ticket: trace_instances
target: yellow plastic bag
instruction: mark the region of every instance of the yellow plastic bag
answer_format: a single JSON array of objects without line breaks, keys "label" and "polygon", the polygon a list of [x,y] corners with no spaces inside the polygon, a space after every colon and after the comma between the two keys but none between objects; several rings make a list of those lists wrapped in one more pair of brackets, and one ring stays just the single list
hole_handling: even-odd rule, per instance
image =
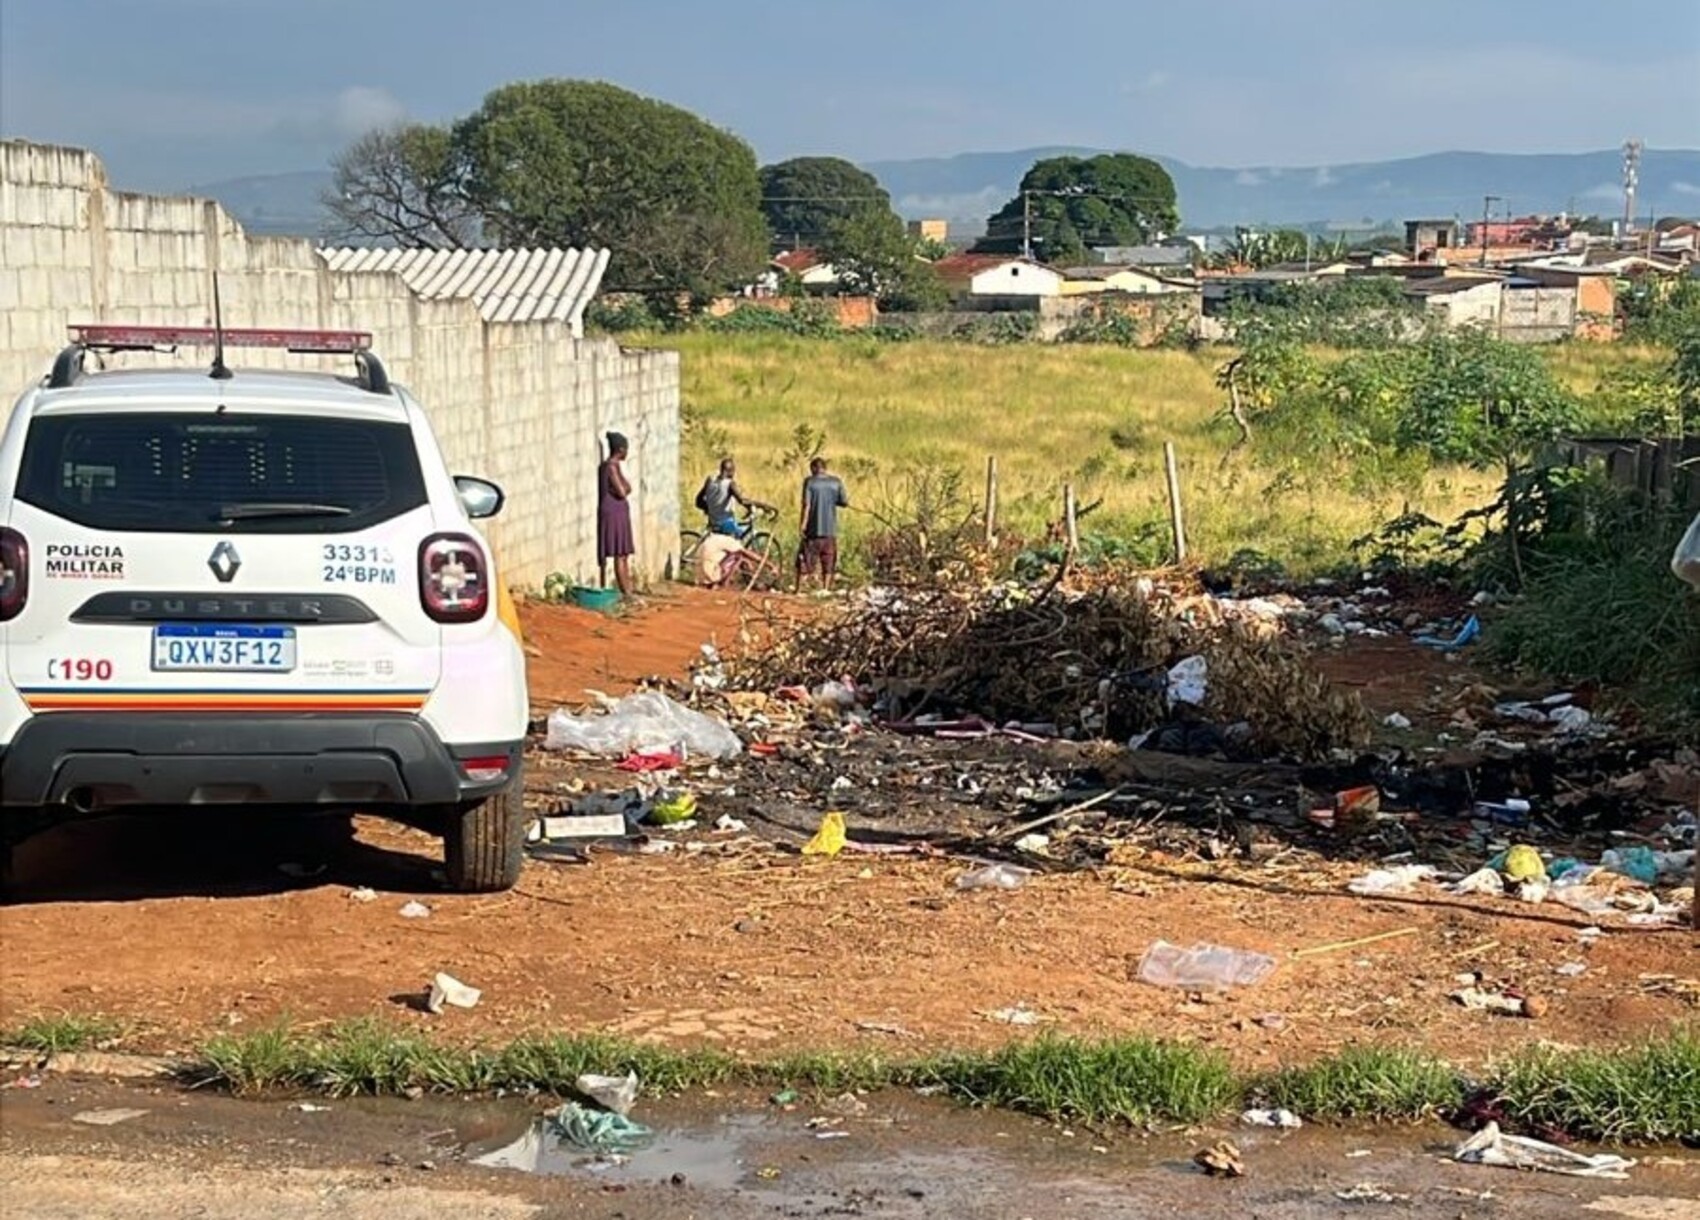
[{"label": "yellow plastic bag", "polygon": [[843,813],[837,812],[828,812],[824,817],[816,833],[802,849],[803,855],[815,855],[836,856],[843,848],[846,842],[846,830]]},{"label": "yellow plastic bag", "polygon": [[694,817],[697,809],[697,800],[694,794],[687,792],[656,802],[649,813],[649,821],[657,825],[672,825],[684,822]]},{"label": "yellow plastic bag", "polygon": [[1529,845],[1518,844],[1509,849],[1504,864],[1504,873],[1514,881],[1524,881],[1545,876],[1545,866],[1537,850]]}]

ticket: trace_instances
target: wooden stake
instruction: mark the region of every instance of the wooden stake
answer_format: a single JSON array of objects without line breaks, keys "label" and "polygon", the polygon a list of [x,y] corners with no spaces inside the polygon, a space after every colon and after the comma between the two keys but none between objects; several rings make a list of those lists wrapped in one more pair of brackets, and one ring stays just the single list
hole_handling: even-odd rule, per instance
[{"label": "wooden stake", "polygon": [[1073,484],[1066,484],[1064,490],[1066,538],[1067,554],[1071,561],[1078,550],[1079,544],[1077,516],[1077,505]]},{"label": "wooden stake", "polygon": [[1166,473],[1170,502],[1170,513],[1176,565],[1184,564],[1186,560],[1186,546],[1182,510],[1182,506],[1175,449],[1173,443],[1165,441],[1164,448]]},{"label": "wooden stake", "polygon": [[986,482],[984,518],[984,544],[989,548],[996,544],[996,521],[998,490],[997,457],[988,455]]},{"label": "wooden stake", "polygon": [[1345,941],[1336,942],[1295,951],[1293,957],[1300,958],[1364,946],[1375,943],[1417,934],[1419,930],[1415,925],[1393,931]]}]

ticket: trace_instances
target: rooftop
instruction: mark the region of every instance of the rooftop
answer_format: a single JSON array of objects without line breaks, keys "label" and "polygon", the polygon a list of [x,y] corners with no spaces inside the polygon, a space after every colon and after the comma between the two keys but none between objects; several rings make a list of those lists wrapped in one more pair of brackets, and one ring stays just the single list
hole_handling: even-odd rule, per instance
[{"label": "rooftop", "polygon": [[553,321],[569,324],[575,337],[582,335],[584,312],[599,289],[609,261],[609,251],[565,248],[457,250],[354,248],[322,248],[318,252],[333,272],[398,274],[415,294],[424,300],[467,300],[474,304],[485,322],[515,323]]}]

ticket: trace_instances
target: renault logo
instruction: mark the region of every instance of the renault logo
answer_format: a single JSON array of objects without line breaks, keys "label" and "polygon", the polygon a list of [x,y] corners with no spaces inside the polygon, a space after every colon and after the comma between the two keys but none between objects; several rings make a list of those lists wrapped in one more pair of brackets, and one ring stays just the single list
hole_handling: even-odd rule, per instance
[{"label": "renault logo", "polygon": [[221,541],[213,550],[207,564],[219,582],[230,583],[235,577],[241,565],[240,557],[232,544],[227,541]]}]

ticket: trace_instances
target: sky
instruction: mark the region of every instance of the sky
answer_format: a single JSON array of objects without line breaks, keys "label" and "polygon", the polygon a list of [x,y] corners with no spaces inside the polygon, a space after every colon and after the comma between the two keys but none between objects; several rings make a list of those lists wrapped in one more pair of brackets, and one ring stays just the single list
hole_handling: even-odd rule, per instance
[{"label": "sky", "polygon": [[1570,152],[1614,148],[1633,135],[1655,148],[1700,147],[1700,0],[1355,0],[1207,0],[1203,2],[975,0],[343,0],[0,0],[0,135],[94,148],[119,186],[161,191],[254,174],[323,169],[338,149],[368,129],[408,118],[441,123],[474,109],[487,91],[508,81],[552,76],[602,79],[682,106],[750,141],[762,162],[815,153],[867,161],[1063,145],[1128,149],[1210,166],[1326,166],[1443,151]]}]

